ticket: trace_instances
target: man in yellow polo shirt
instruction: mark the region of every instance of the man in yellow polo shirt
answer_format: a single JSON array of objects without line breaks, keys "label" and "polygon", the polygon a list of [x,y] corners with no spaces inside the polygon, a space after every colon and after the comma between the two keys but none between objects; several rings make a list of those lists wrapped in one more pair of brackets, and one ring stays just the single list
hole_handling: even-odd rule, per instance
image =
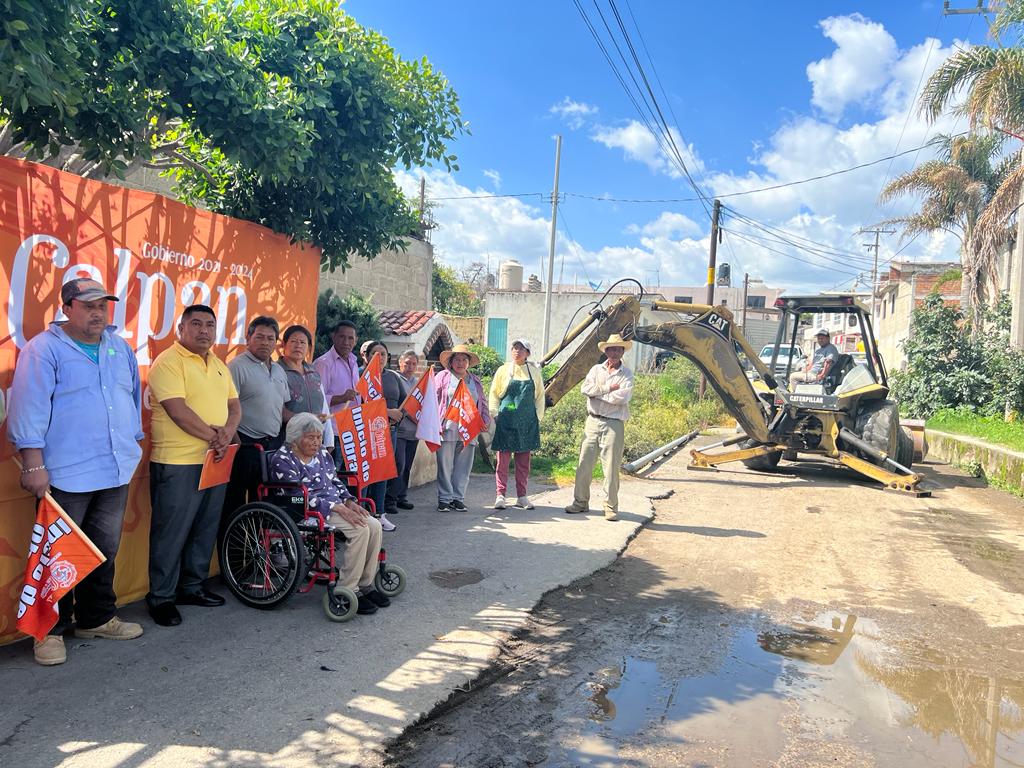
[{"label": "man in yellow polo shirt", "polygon": [[149,571],[150,590],[146,598],[151,618],[161,626],[175,626],[182,622],[176,605],[223,606],[224,598],[204,588],[216,539],[226,486],[221,485],[201,491],[197,490],[205,457],[210,448],[221,458],[234,438],[241,414],[238,395],[227,366],[210,351],[217,334],[215,312],[205,304],[186,307],[178,327],[179,341],[158,356],[150,369],[149,380],[152,409],[152,443],[150,478],[152,512]]}]

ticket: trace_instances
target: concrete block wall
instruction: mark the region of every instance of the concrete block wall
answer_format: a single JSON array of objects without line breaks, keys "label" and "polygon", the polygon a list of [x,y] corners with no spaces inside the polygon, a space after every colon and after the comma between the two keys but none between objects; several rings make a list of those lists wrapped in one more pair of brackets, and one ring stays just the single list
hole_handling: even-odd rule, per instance
[{"label": "concrete block wall", "polygon": [[405,251],[384,251],[372,260],[354,258],[346,271],[320,272],[320,292],[330,288],[337,294],[343,296],[353,289],[368,297],[377,310],[423,310],[432,308],[432,279],[433,249],[429,243],[411,238]]},{"label": "concrete block wall", "polygon": [[952,465],[961,466],[976,461],[984,471],[985,477],[997,481],[1000,485],[1013,489],[1019,493],[1024,492],[1024,454],[1005,447],[995,445],[975,438],[928,429],[926,433],[930,458],[938,458]]}]

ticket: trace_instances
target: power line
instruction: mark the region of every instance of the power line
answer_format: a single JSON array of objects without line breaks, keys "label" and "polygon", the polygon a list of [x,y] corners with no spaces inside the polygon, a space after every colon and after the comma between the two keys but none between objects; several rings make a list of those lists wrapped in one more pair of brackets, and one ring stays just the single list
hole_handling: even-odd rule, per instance
[{"label": "power line", "polygon": [[732,235],[748,242],[756,247],[764,249],[790,259],[809,265],[818,269],[822,269],[855,277],[855,273],[803,259],[785,251],[779,250],[758,242],[734,230],[726,230],[731,232]]}]

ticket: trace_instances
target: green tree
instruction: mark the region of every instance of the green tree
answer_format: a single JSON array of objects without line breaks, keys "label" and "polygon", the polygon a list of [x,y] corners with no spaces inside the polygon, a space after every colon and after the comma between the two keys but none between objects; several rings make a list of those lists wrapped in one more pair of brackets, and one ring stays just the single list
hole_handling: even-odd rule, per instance
[{"label": "green tree", "polygon": [[344,268],[352,255],[371,258],[385,248],[400,248],[418,222],[395,182],[392,169],[436,162],[457,169],[446,147],[464,128],[454,91],[426,60],[401,60],[380,34],[360,27],[330,0],[0,0],[4,20],[0,31],[0,152],[46,162],[88,176],[121,175],[142,164],[173,174],[183,200],[258,223],[323,248],[324,265]]},{"label": "green tree", "polygon": [[451,315],[466,316],[477,316],[483,314],[483,307],[482,302],[469,284],[459,278],[454,269],[435,260],[432,273],[432,308],[436,311]]},{"label": "green tree", "polygon": [[357,347],[364,341],[371,339],[380,339],[384,332],[379,322],[380,314],[373,306],[368,298],[353,289],[343,298],[334,294],[333,289],[327,289],[318,296],[317,307],[317,324],[315,346],[315,355],[320,356],[332,346],[331,332],[339,321],[348,320],[356,325],[358,341]]},{"label": "green tree", "polygon": [[980,276],[986,266],[978,252],[979,248],[975,232],[978,222],[1009,169],[1000,159],[1003,138],[996,134],[960,136],[954,137],[940,134],[930,143],[939,149],[938,158],[924,163],[888,183],[879,197],[883,203],[905,195],[920,196],[920,207],[916,212],[888,220],[901,226],[903,238],[941,230],[953,234],[961,243],[961,302],[964,309],[974,308],[971,314],[973,326],[978,331],[985,301],[984,283]]}]

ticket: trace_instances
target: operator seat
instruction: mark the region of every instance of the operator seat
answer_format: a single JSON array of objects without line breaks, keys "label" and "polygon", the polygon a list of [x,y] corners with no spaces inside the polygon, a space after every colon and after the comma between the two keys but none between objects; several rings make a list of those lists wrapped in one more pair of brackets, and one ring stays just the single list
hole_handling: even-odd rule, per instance
[{"label": "operator seat", "polygon": [[854,364],[852,356],[848,354],[840,354],[824,379],[822,383],[827,394],[832,394],[842,381],[845,375],[852,369]]}]

